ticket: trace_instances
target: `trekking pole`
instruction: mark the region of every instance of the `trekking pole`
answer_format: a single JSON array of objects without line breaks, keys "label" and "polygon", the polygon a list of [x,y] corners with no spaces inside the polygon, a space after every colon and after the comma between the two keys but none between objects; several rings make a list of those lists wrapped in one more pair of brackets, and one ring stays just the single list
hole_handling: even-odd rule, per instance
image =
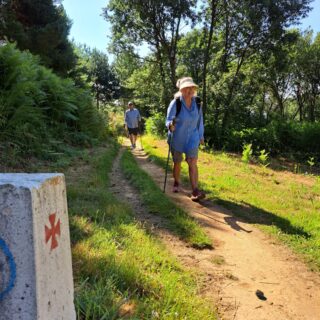
[{"label": "trekking pole", "polygon": [[145,150],[143,149],[142,138],[142,129],[140,124],[139,129],[139,133],[141,148],[141,150]]},{"label": "trekking pole", "polygon": [[[163,193],[165,193],[167,178],[168,168],[170,156],[171,151],[172,147],[173,134],[173,130],[170,135],[169,142],[169,147],[167,159],[165,175],[164,187],[163,188]],[[175,117],[172,122],[173,127],[175,124]]]}]

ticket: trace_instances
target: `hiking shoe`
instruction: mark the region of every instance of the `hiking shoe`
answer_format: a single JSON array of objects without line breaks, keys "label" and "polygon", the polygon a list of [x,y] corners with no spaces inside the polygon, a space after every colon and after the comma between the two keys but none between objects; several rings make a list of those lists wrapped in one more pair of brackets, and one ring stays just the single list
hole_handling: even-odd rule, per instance
[{"label": "hiking shoe", "polygon": [[205,198],[205,193],[196,188],[195,191],[194,189],[191,195],[191,200],[195,202],[199,202],[198,201]]},{"label": "hiking shoe", "polygon": [[175,182],[174,183],[172,191],[174,193],[178,193],[179,191],[179,183]]}]

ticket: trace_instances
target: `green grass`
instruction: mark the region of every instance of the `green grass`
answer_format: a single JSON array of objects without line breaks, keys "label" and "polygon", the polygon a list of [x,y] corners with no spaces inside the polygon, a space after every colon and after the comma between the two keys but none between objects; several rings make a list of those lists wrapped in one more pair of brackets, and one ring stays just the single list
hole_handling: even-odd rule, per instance
[{"label": "green grass", "polygon": [[206,248],[212,248],[212,242],[194,219],[193,219],[184,211],[173,203],[160,189],[147,173],[141,169],[140,169],[131,153],[129,151],[125,151],[121,159],[121,167],[125,175],[138,190],[141,196],[142,200],[146,205],[149,211],[155,214],[165,217],[167,222],[166,227],[185,241],[192,245],[193,247],[201,249]]},{"label": "green grass", "polygon": [[198,296],[199,290],[196,274],[183,268],[166,250],[161,242],[144,229],[142,225],[136,222],[129,207],[115,199],[108,189],[109,184],[108,177],[115,156],[117,152],[117,147],[111,145],[105,152],[92,155],[85,161],[81,161],[67,171],[66,175],[70,221],[75,287],[75,300],[78,319],[173,319],[188,319],[192,320],[205,319],[217,319],[211,303]]},{"label": "green grass", "polygon": [[[244,164],[239,158],[223,153],[211,153],[199,152],[199,169],[200,185],[207,193],[211,200],[228,208],[242,221],[255,224],[284,242],[309,263],[311,269],[319,271],[320,267],[320,177],[300,175],[284,171],[277,171],[257,165]],[[144,136],[144,148],[157,163],[164,166],[167,155],[167,144],[151,137]],[[182,175],[187,181],[187,167],[185,162],[182,167]]]}]

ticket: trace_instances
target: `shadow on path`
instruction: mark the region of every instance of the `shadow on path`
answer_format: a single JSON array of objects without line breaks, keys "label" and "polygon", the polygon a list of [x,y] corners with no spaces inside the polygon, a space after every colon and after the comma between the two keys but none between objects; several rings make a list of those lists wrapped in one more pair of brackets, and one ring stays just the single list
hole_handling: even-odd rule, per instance
[{"label": "shadow on path", "polygon": [[[255,224],[271,226],[276,226],[282,232],[286,234],[294,235],[308,239],[312,236],[307,232],[303,230],[303,228],[292,225],[290,221],[265,210],[244,202],[242,205],[231,201],[219,199],[215,199],[214,201],[206,200],[200,204],[210,210],[219,211],[227,215],[224,220],[231,228],[237,231],[242,231],[250,233],[252,231],[244,229],[239,223]],[[226,211],[224,208],[230,209]]]}]

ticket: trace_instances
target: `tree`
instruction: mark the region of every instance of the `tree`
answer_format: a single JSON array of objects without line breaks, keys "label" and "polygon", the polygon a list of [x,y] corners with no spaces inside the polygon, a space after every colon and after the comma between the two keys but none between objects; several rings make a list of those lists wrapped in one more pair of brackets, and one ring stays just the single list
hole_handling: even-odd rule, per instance
[{"label": "tree", "polygon": [[208,7],[204,9],[204,15],[209,17],[208,21],[205,19],[203,28],[204,32],[204,40],[205,38],[204,45],[205,49],[204,50],[203,66],[202,79],[202,87],[203,95],[202,93],[203,109],[203,113],[205,117],[207,106],[207,68],[210,61],[210,57],[212,52],[212,44],[215,26],[216,26],[218,16],[217,11],[219,4],[220,0],[212,0],[208,2]]},{"label": "tree", "polygon": [[204,40],[204,32],[198,29],[194,29],[186,34],[187,35],[182,36],[178,43],[177,60],[177,76],[180,77],[190,75],[197,84],[201,84],[203,76],[204,62],[205,50],[201,47]]},{"label": "tree", "polygon": [[120,84],[115,72],[109,64],[107,55],[99,50],[90,48],[85,45],[74,45],[74,50],[77,56],[77,64],[70,74],[74,80],[77,86],[84,88],[90,88],[91,92],[95,99],[97,108],[100,109],[100,102],[104,103],[111,100],[119,97],[120,93]]},{"label": "tree", "polygon": [[126,80],[125,85],[131,92],[137,105],[138,104],[140,109],[144,115],[149,115],[155,112],[165,113],[166,106],[161,105],[157,102],[161,100],[161,91],[159,91],[159,85],[161,78],[159,71],[156,64],[149,62],[153,56],[150,55],[148,60],[139,68],[133,71],[129,78]]},{"label": "tree", "polygon": [[305,118],[312,122],[316,121],[317,107],[319,107],[320,85],[320,33],[316,36],[314,41],[312,40],[313,36],[312,32],[307,32],[304,36],[300,37],[295,51],[296,59],[295,68],[296,66],[295,83],[295,88],[296,96],[299,106],[300,119]]},{"label": "tree", "polygon": [[0,35],[1,39],[7,38],[9,41],[16,42],[19,49],[24,50],[28,49],[32,53],[40,56],[43,63],[58,73],[65,76],[70,69],[75,65],[75,58],[72,46],[67,38],[71,27],[71,23],[67,16],[63,7],[59,1],[51,0],[6,0],[2,2],[0,7],[4,14],[1,23]]},{"label": "tree", "polygon": [[[216,25],[216,30],[221,38],[219,58],[216,81],[223,81],[226,92],[222,95],[216,91],[215,96],[220,96],[216,101],[218,105],[217,108],[221,114],[221,134],[223,138],[227,133],[227,129],[230,123],[230,118],[235,110],[234,97],[237,90],[241,87],[241,83],[239,83],[242,67],[253,55],[257,54],[267,58],[270,54],[277,43],[281,43],[284,39],[287,27],[306,15],[310,9],[309,4],[311,0],[295,1],[275,0],[277,1],[251,0],[238,1],[232,0],[223,0],[219,5],[219,19]],[[228,77],[223,75],[228,73]],[[219,120],[219,115],[215,118]],[[217,121],[214,125],[218,125]]]},{"label": "tree", "polygon": [[97,108],[99,108],[100,102],[106,102],[119,97],[120,87],[119,82],[109,64],[107,55],[95,49],[91,53],[90,65],[89,72],[89,79],[92,83],[91,87],[97,103]]},{"label": "tree", "polygon": [[[113,41],[115,47],[120,51],[130,46],[146,42],[154,53],[161,77],[162,87],[162,102],[167,103],[169,94],[176,90],[176,63],[177,45],[180,35],[180,30],[182,22],[193,18],[193,13],[191,9],[194,7],[196,1],[192,0],[167,0],[163,1],[157,0],[141,1],[135,0],[131,1],[127,0],[111,0],[105,10],[105,17],[112,23]],[[166,84],[167,78],[170,82],[170,91],[168,92]]]}]

